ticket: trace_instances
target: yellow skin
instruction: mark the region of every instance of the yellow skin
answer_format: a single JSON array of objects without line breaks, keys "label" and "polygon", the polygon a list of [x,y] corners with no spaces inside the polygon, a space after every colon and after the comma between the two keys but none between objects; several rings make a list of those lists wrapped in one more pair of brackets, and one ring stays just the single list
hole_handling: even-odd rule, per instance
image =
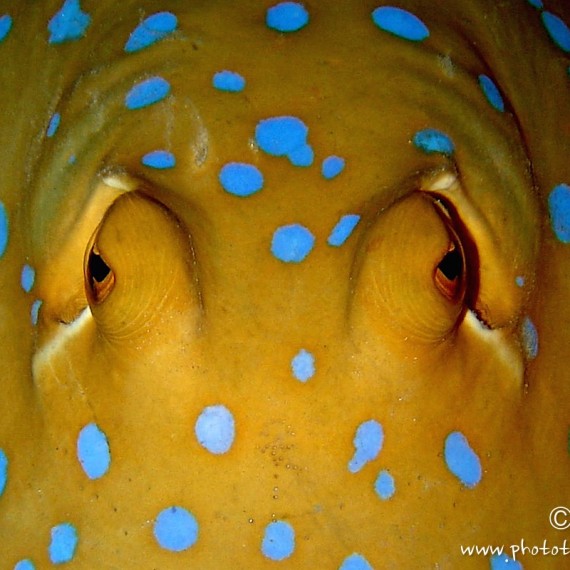
[{"label": "yellow skin", "polygon": [[[570,322],[570,246],[555,238],[546,201],[553,186],[570,182],[570,97],[567,55],[548,37],[537,10],[522,0],[453,2],[400,1],[429,26],[430,38],[414,43],[379,30],[369,16],[379,1],[307,3],[312,21],[299,32],[283,34],[264,26],[265,11],[274,1],[211,2],[139,1],[81,3],[92,19],[83,39],[49,46],[46,25],[62,3],[4,0],[0,14],[11,13],[15,25],[0,47],[2,199],[10,220],[9,244],[0,262],[1,381],[0,446],[9,460],[6,488],[0,499],[0,568],[10,568],[25,558],[46,569],[51,528],[62,522],[73,523],[80,538],[70,568],[249,568],[339,568],[346,556],[360,552],[373,568],[489,568],[489,556],[461,556],[460,545],[561,544],[569,531],[555,531],[548,522],[551,508],[570,504],[570,372],[568,353]],[[306,169],[262,151],[252,140],[260,119],[291,114],[306,122],[316,162]],[[198,541],[180,553],[161,548],[152,531],[159,512],[173,504],[187,508],[199,523]],[[235,418],[235,440],[227,453],[214,455],[199,445],[193,429],[202,409],[223,403]],[[104,477],[90,481],[78,460],[76,448],[79,431],[92,421],[102,428],[110,445],[111,465]],[[302,263],[283,263],[269,251],[274,229],[290,223],[304,224],[316,237],[315,247]],[[144,16],[168,9],[178,16],[177,32],[139,53],[125,54],[123,44]],[[463,433],[481,462],[482,480],[471,489],[446,466],[443,441],[454,430]],[[264,189],[246,199],[225,192],[217,177],[223,165],[232,161],[252,163],[264,174]],[[383,425],[385,440],[380,454],[355,474],[348,470],[356,427],[373,418]],[[123,99],[134,84],[154,74],[169,78],[171,95],[146,109],[127,110]],[[295,531],[295,552],[279,563],[260,552],[266,525],[275,520],[290,522]],[[466,235],[460,291],[451,300],[438,281],[438,263]],[[410,142],[415,132],[430,127],[448,133],[455,145],[453,156],[424,153]],[[95,292],[83,266],[93,245],[112,271],[108,287]],[[243,93],[225,93],[211,87],[213,73],[226,69],[240,72],[248,81]],[[332,227],[347,212],[361,215],[359,224],[341,248],[326,245]],[[504,114],[492,108],[476,82],[482,72],[493,76],[509,106]],[[314,354],[316,373],[304,384],[293,377],[290,361],[302,347]],[[142,166],[141,156],[160,147],[176,153],[176,168],[161,171]],[[525,568],[567,568],[568,555],[519,557]],[[346,170],[330,181],[320,174],[319,161],[333,153],[346,159]],[[529,316],[540,339],[537,357],[529,359],[520,327]],[[373,487],[382,468],[395,477],[396,493],[381,501]],[[24,262],[36,268],[36,283],[29,294],[19,286]],[[570,22],[567,2],[548,1],[546,8]],[[45,136],[49,119],[58,110],[63,118],[55,137]],[[33,300],[43,300],[36,327],[29,320]],[[450,223],[434,206],[439,197],[453,213]]]}]

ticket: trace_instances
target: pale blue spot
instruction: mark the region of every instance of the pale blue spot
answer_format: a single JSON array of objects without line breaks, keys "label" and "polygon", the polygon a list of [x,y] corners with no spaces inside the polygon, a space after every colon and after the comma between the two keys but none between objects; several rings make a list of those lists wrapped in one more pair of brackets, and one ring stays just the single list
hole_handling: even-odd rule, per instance
[{"label": "pale blue spot", "polygon": [[135,85],[126,96],[125,100],[125,104],[128,109],[133,110],[144,108],[160,101],[167,97],[170,92],[170,83],[161,77],[156,76],[145,80]]},{"label": "pale blue spot", "polygon": [[380,423],[374,420],[368,420],[360,425],[357,429],[353,442],[355,452],[352,458],[348,464],[348,470],[352,473],[356,473],[362,469],[366,463],[374,460],[378,455],[382,449],[384,437],[383,429]]},{"label": "pale blue spot", "polygon": [[426,25],[416,16],[406,10],[396,7],[384,6],[375,9],[372,13],[372,18],[375,24],[381,29],[404,39],[412,41],[422,41],[429,37],[429,31]]},{"label": "pale blue spot", "polygon": [[485,96],[492,107],[501,112],[504,112],[505,108],[504,101],[498,88],[494,81],[486,75],[482,74],[478,78],[479,84]]},{"label": "pale blue spot", "polygon": [[382,470],[379,474],[376,480],[374,485],[375,491],[379,497],[383,500],[388,500],[394,495],[395,491],[395,484],[394,479],[390,473],[386,470]]},{"label": "pale blue spot", "polygon": [[232,162],[224,165],[220,171],[219,176],[219,180],[222,186],[227,192],[240,197],[247,197],[261,190],[264,184],[264,179],[262,174],[256,166],[250,164]]},{"label": "pale blue spot", "polygon": [[521,563],[515,560],[504,554],[495,554],[490,559],[490,570],[523,570],[523,567]]},{"label": "pale blue spot", "polygon": [[0,259],[4,254],[7,247],[9,235],[9,224],[8,215],[4,205],[0,200]]},{"label": "pale blue spot", "polygon": [[322,163],[321,173],[323,177],[327,179],[331,179],[337,176],[344,170],[345,164],[345,159],[341,157],[335,156],[334,155],[325,158]]},{"label": "pale blue spot", "polygon": [[279,228],[275,231],[272,239],[271,250],[272,254],[278,259],[287,263],[298,263],[304,260],[314,247],[315,239],[311,232],[306,228],[299,224],[291,224]]},{"label": "pale blue spot", "polygon": [[449,469],[461,482],[465,486],[471,488],[477,485],[481,481],[482,472],[479,458],[470,446],[465,436],[460,432],[456,431],[449,434],[445,441],[444,453],[446,465]]},{"label": "pale blue spot", "polygon": [[413,144],[419,149],[429,154],[436,153],[440,153],[446,155],[451,155],[454,151],[454,146],[452,141],[448,135],[436,129],[427,128],[416,133],[413,138]]},{"label": "pale blue spot", "polygon": [[130,36],[124,47],[125,52],[130,53],[136,52],[152,45],[156,43],[176,30],[178,22],[176,16],[169,12],[159,12],[148,17],[141,23],[137,26]]},{"label": "pale blue spot", "polygon": [[570,243],[570,187],[566,184],[559,184],[551,192],[548,199],[548,203],[551,223],[552,228],[558,240],[564,243]]},{"label": "pale blue spot", "polygon": [[35,271],[29,264],[25,264],[22,269],[21,274],[20,281],[22,289],[26,292],[30,292],[34,285],[35,279]]},{"label": "pale blue spot", "polygon": [[314,158],[314,152],[312,148],[309,144],[305,144],[295,149],[288,154],[288,157],[293,166],[300,167],[307,167],[312,165]]},{"label": "pale blue spot", "polygon": [[35,570],[36,567],[32,561],[28,559],[27,559],[19,561],[14,567],[14,570]]},{"label": "pale blue spot", "polygon": [[561,18],[550,12],[545,11],[541,13],[541,18],[544,25],[551,38],[557,46],[566,52],[570,52],[570,29],[566,23]]},{"label": "pale blue spot", "polygon": [[194,516],[188,511],[182,507],[178,506],[172,506],[160,512],[154,524],[154,536],[161,547],[167,550],[175,552],[180,552],[186,550],[191,547],[197,542],[199,531],[199,526]]},{"label": "pale blue spot", "polygon": [[327,240],[329,245],[336,247],[341,247],[350,236],[360,220],[360,216],[355,214],[348,214],[342,216],[333,229]]},{"label": "pale blue spot", "polygon": [[544,8],[543,7],[543,3],[542,0],[527,0],[529,4],[535,8],[540,9]]},{"label": "pale blue spot", "polygon": [[205,408],[201,413],[197,420],[195,427],[195,433],[198,441],[205,449],[214,454],[225,454],[231,447],[235,437],[235,424],[233,415],[224,405],[214,405]]},{"label": "pale blue spot", "polygon": [[266,25],[270,28],[280,32],[294,32],[300,30],[308,24],[309,20],[309,14],[302,4],[295,2],[282,2],[266,10]]},{"label": "pale blue spot", "polygon": [[51,118],[46,132],[47,137],[53,137],[57,131],[60,125],[61,120],[61,116],[60,113],[54,113]]},{"label": "pale blue spot", "polygon": [[10,15],[7,14],[0,17],[0,42],[2,42],[8,35],[12,27],[13,21]]},{"label": "pale blue spot", "polygon": [[343,562],[339,568],[339,570],[373,570],[373,568],[363,556],[359,554],[355,553],[346,558]]},{"label": "pale blue spot", "polygon": [[294,357],[291,362],[291,366],[294,377],[301,382],[306,382],[315,375],[315,359],[313,354],[302,348]]},{"label": "pale blue spot", "polygon": [[240,92],[244,90],[246,83],[245,79],[239,73],[226,70],[215,73],[213,79],[212,83],[215,88],[221,91],[230,92]]},{"label": "pale blue spot", "polygon": [[525,284],[525,280],[524,276],[518,276],[515,278],[515,282],[517,286],[522,288]]},{"label": "pale blue spot", "polygon": [[292,154],[296,162],[303,161],[312,160],[312,150],[307,143],[308,128],[303,121],[296,117],[290,116],[281,116],[262,120],[257,125],[255,131],[255,139],[258,146],[265,152],[274,156],[287,156],[293,163]]},{"label": "pale blue spot", "polygon": [[68,164],[72,165],[76,163],[77,159],[76,155],[71,155],[68,159]]},{"label": "pale blue spot", "polygon": [[174,168],[176,164],[176,159],[174,155],[168,151],[162,150],[156,150],[150,152],[146,154],[142,157],[141,161],[143,165],[148,167],[161,170]]},{"label": "pale blue spot", "polygon": [[529,317],[525,317],[522,324],[522,332],[523,344],[526,354],[529,359],[534,359],[538,354],[538,333],[536,328],[533,322]]},{"label": "pale blue spot", "polygon": [[48,29],[50,32],[49,44],[57,44],[82,38],[90,24],[91,18],[87,13],[82,12],[80,5],[79,0],[65,0],[62,7],[53,17],[48,24]]},{"label": "pale blue spot", "polygon": [[0,448],[0,498],[4,492],[7,483],[8,475],[8,459],[4,451]]},{"label": "pale blue spot", "polygon": [[54,564],[61,564],[69,562],[74,558],[78,542],[78,536],[76,528],[70,523],[66,522],[58,525],[51,529],[51,541],[49,547],[49,555],[50,561]]},{"label": "pale blue spot", "polygon": [[268,524],[265,530],[261,548],[263,554],[268,558],[275,561],[280,561],[289,557],[293,554],[295,547],[295,533],[293,528],[289,523],[282,521],[275,521]]},{"label": "pale blue spot", "polygon": [[109,445],[105,433],[94,423],[90,423],[80,431],[77,442],[77,457],[83,469],[89,478],[93,480],[101,477],[107,473],[110,467],[111,458]]},{"label": "pale blue spot", "polygon": [[42,300],[37,299],[32,303],[30,311],[30,316],[32,324],[35,326],[37,325],[39,317],[39,312],[43,302]]}]

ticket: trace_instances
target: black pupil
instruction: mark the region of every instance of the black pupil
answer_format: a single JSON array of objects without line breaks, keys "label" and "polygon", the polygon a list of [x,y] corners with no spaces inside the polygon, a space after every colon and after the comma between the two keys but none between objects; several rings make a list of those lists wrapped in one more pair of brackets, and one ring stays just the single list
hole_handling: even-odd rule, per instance
[{"label": "black pupil", "polygon": [[90,274],[93,280],[100,283],[108,276],[111,270],[102,258],[102,257],[92,251],[90,254],[88,264]]},{"label": "black pupil", "polygon": [[460,253],[456,248],[452,250],[448,251],[439,264],[438,268],[448,280],[453,281],[461,276],[463,267],[462,257]]}]

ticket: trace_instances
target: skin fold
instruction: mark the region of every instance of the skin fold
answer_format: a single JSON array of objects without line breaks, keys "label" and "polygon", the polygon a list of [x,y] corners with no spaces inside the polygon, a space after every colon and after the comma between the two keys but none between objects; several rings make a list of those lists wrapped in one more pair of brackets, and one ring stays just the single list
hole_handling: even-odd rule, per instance
[{"label": "skin fold", "polygon": [[[66,565],[78,569],[461,568],[568,568],[570,531],[554,529],[548,518],[554,507],[570,508],[570,247],[554,228],[562,213],[551,206],[553,189],[570,186],[570,47],[556,42],[544,24],[545,12],[570,23],[566,1],[546,0],[541,9],[524,0],[445,2],[402,0],[396,5],[424,22],[430,36],[414,41],[378,26],[371,16],[382,1],[305,2],[310,21],[295,32],[272,29],[265,20],[273,1],[81,1],[80,10],[90,18],[78,37],[52,42],[48,24],[62,7],[62,1],[3,0],[0,15],[10,14],[13,26],[0,43],[0,197],[8,225],[5,250],[0,256],[0,483],[0,569],[28,560],[38,568],[52,567],[58,525],[67,524],[78,536]],[[260,134],[262,120],[291,116],[308,129],[293,150],[311,148],[309,164],[295,167],[293,151],[269,151]],[[130,34],[149,16],[164,11],[176,15],[176,26],[153,44],[131,53],[124,50]],[[230,192],[219,176],[229,162],[250,165],[263,175],[262,187],[245,196]],[[211,407],[232,417],[234,434],[221,451],[205,446],[200,424]],[[168,82],[168,94],[140,108],[130,108],[126,98],[141,81],[159,77]],[[89,451],[104,462],[100,472],[90,474],[80,450],[80,433],[91,424],[103,435]],[[174,510],[195,521],[195,532],[174,516],[177,549],[161,544],[160,514]],[[240,74],[247,84],[235,93],[213,86],[213,75],[226,69]],[[526,546],[561,546],[568,540],[568,553],[512,555],[523,539]],[[461,553],[461,545],[504,545],[506,558]],[[434,128],[453,148],[426,148],[414,135]],[[348,214],[358,221],[338,245],[328,243],[334,226]],[[330,179],[321,174],[321,162],[330,155],[344,158],[344,170]],[[175,157],[175,166],[155,168],[141,159],[157,149]],[[304,228],[285,243],[293,260],[274,249],[279,228]],[[499,90],[504,110],[494,107],[479,83],[484,74]],[[394,482],[394,494],[376,491],[379,474]],[[33,268],[35,279],[29,288],[21,283],[24,265]],[[295,533],[293,540],[270,534],[277,529]],[[214,418],[213,434],[230,425]],[[558,522],[570,521],[570,511],[561,510]]]}]

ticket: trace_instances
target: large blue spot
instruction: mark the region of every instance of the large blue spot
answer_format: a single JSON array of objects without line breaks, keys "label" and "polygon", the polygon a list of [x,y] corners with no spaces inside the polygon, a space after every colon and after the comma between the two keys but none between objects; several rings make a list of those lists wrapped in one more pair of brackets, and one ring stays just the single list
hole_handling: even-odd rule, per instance
[{"label": "large blue spot", "polygon": [[161,547],[167,550],[175,552],[181,552],[193,546],[196,542],[198,538],[199,526],[194,516],[187,510],[179,506],[173,506],[161,511],[154,524],[154,536]]},{"label": "large blue spot", "polygon": [[36,567],[32,561],[28,559],[27,559],[19,561],[14,567],[14,570],[35,570]]},{"label": "large blue spot", "polygon": [[215,88],[221,91],[230,92],[241,92],[245,88],[246,82],[244,78],[239,73],[226,70],[215,73],[213,79],[212,83]]},{"label": "large blue spot", "polygon": [[62,7],[53,17],[48,24],[48,29],[50,33],[49,43],[53,44],[57,44],[82,38],[90,24],[91,18],[87,13],[82,12],[80,5],[79,0],[65,0]]},{"label": "large blue spot", "polygon": [[355,214],[348,214],[342,216],[338,223],[336,224],[328,238],[328,244],[332,246],[339,247],[345,243],[345,242],[350,236],[360,220],[360,216]]},{"label": "large blue spot", "polygon": [[57,131],[59,127],[61,121],[61,117],[60,113],[54,113],[50,119],[50,120],[46,133],[47,137],[53,137]]},{"label": "large blue spot", "polygon": [[0,448],[0,497],[4,492],[8,478],[8,459],[4,451]]},{"label": "large blue spot", "polygon": [[275,561],[281,561],[291,556],[295,548],[295,533],[293,528],[289,523],[282,521],[275,521],[268,524],[265,530],[261,548],[263,554],[268,558]]},{"label": "large blue spot", "polygon": [[551,192],[548,199],[548,203],[551,223],[552,228],[558,240],[564,243],[570,243],[570,187],[566,184],[559,184]]},{"label": "large blue spot", "polygon": [[7,14],[0,17],[0,42],[2,42],[8,35],[12,27],[13,21],[10,15]]},{"label": "large blue spot", "polygon": [[529,359],[534,359],[538,354],[538,333],[536,328],[533,322],[529,317],[525,317],[522,324],[522,336],[524,349],[526,354]]},{"label": "large blue spot", "polygon": [[32,304],[30,311],[30,315],[31,323],[35,326],[37,325],[39,317],[39,312],[43,303],[43,301],[39,299],[36,299]]},{"label": "large blue spot", "polygon": [[74,558],[78,542],[78,536],[76,528],[70,523],[66,522],[58,525],[51,529],[51,541],[49,547],[49,555],[50,561],[54,564],[61,564],[69,562]]},{"label": "large blue spot", "polygon": [[175,156],[171,153],[165,150],[156,150],[148,153],[143,156],[140,162],[145,166],[152,168],[161,170],[174,168],[176,164],[176,160]]},{"label": "large blue spot", "polygon": [[363,556],[359,554],[355,553],[346,558],[343,562],[339,568],[339,570],[373,570],[373,568]]},{"label": "large blue spot", "polygon": [[331,179],[339,175],[343,171],[345,166],[345,162],[344,158],[332,155],[332,156],[327,157],[323,160],[321,170],[322,176],[327,179]]},{"label": "large blue spot", "polygon": [[110,450],[107,438],[104,432],[94,423],[90,423],[80,431],[77,442],[77,457],[84,471],[90,479],[97,479],[106,474],[109,469],[111,460]]},{"label": "large blue spot", "polygon": [[566,23],[561,18],[550,12],[545,11],[541,13],[542,21],[547,31],[554,42],[557,45],[565,52],[570,52],[570,29]]},{"label": "large blue spot", "polygon": [[394,479],[390,473],[386,470],[382,470],[379,474],[375,482],[374,486],[376,494],[383,500],[388,500],[394,495],[395,491],[395,484]]},{"label": "large blue spot", "polygon": [[479,458],[470,446],[465,436],[460,432],[456,431],[449,434],[445,441],[444,451],[445,461],[450,471],[467,487],[471,488],[477,485],[481,481],[482,472]]},{"label": "large blue spot", "polygon": [[125,104],[128,109],[134,110],[143,108],[158,102],[167,97],[170,92],[170,83],[161,77],[156,76],[145,80],[135,85],[126,96],[125,100]]},{"label": "large blue spot", "polygon": [[130,36],[124,47],[125,52],[130,53],[136,52],[152,45],[156,43],[174,31],[177,27],[177,19],[175,15],[169,12],[159,12],[148,17],[141,23],[137,26]]},{"label": "large blue spot", "polygon": [[485,96],[490,104],[497,110],[504,113],[505,107],[504,101],[499,90],[497,86],[491,78],[484,74],[480,74],[478,78],[479,84]]},{"label": "large blue spot", "polygon": [[422,41],[429,37],[429,31],[427,27],[418,17],[403,9],[395,7],[385,6],[374,9],[372,13],[372,18],[375,24],[381,29],[404,39],[412,41]]},{"label": "large blue spot", "polygon": [[249,164],[232,162],[224,165],[219,174],[219,180],[224,190],[236,196],[245,197],[249,196],[261,190],[264,184],[264,179],[262,174],[256,166]]},{"label": "large blue spot", "polygon": [[295,2],[282,2],[266,10],[266,25],[270,28],[280,32],[294,32],[300,30],[308,24],[309,20],[309,14],[302,4]]},{"label": "large blue spot", "polygon": [[302,348],[293,358],[291,362],[291,367],[294,377],[301,382],[307,382],[315,373],[315,359],[313,354]]},{"label": "large blue spot", "polygon": [[308,166],[312,162],[313,156],[313,152],[311,148],[307,143],[308,128],[303,121],[296,117],[290,116],[280,116],[261,120],[257,125],[255,131],[255,139],[258,146],[265,152],[274,156],[287,156],[292,163],[298,166]]},{"label": "large blue spot", "polygon": [[20,281],[22,289],[26,292],[30,292],[33,287],[35,280],[35,271],[30,265],[26,264],[22,268]]},{"label": "large blue spot", "polygon": [[195,433],[198,441],[205,449],[214,454],[222,454],[227,452],[232,446],[235,436],[235,424],[233,415],[224,405],[215,405],[204,408],[197,420],[195,427]]},{"label": "large blue spot", "polygon": [[303,261],[314,247],[315,239],[311,232],[306,228],[299,224],[291,224],[279,228],[275,231],[272,239],[271,250],[272,254],[278,259],[287,263],[299,263]]},{"label": "large blue spot", "polygon": [[490,566],[491,570],[523,570],[523,567],[521,563],[515,560],[504,554],[496,554],[491,557],[490,562]]},{"label": "large blue spot", "polygon": [[452,155],[454,151],[454,146],[452,141],[448,135],[438,130],[429,128],[416,132],[413,138],[413,142],[414,146],[428,154],[439,153],[446,155]]},{"label": "large blue spot", "polygon": [[355,452],[352,458],[348,464],[348,470],[352,473],[356,473],[362,469],[365,464],[375,459],[382,449],[384,437],[383,429],[380,423],[375,420],[368,420],[360,425],[357,429],[353,442]]},{"label": "large blue spot", "polygon": [[9,224],[8,215],[4,205],[0,200],[0,259],[4,254],[8,243],[9,233]]}]

